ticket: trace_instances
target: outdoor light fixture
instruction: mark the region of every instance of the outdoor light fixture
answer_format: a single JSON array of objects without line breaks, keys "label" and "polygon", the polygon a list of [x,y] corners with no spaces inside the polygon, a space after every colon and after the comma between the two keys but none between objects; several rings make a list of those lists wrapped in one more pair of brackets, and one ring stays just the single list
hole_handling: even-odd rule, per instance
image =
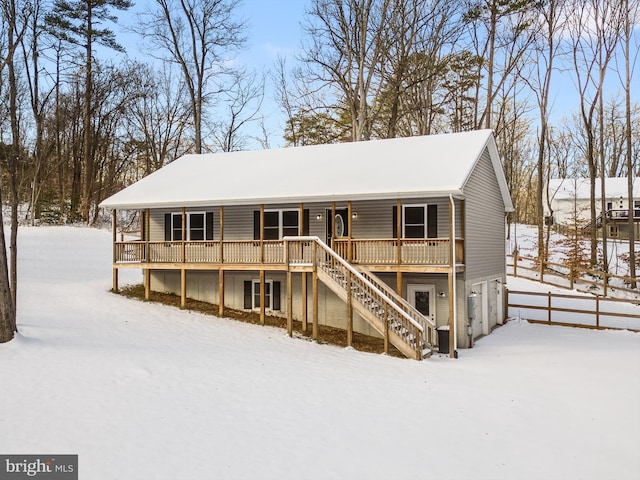
[{"label": "outdoor light fixture", "polygon": [[318,213],[316,216],[316,220],[320,221],[320,219],[321,221],[323,217],[321,213]]},{"label": "outdoor light fixture", "polygon": [[469,295],[470,298],[476,298],[478,294],[474,291],[471,291]]},{"label": "outdoor light fixture", "polygon": [[446,293],[444,291],[440,291],[442,292],[439,292],[438,296],[442,298],[445,298],[446,297]]},{"label": "outdoor light fixture", "polygon": [[356,219],[358,218],[358,214],[357,212],[353,212],[352,215],[352,219]]}]

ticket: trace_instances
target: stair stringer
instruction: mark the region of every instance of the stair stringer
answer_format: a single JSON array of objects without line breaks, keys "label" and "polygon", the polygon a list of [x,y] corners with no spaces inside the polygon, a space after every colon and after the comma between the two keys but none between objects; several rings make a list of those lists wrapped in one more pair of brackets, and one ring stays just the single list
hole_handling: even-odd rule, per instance
[{"label": "stair stringer", "polygon": [[[369,310],[361,301],[357,296],[352,296],[352,305],[355,311],[383,337],[385,334],[385,326],[384,322]],[[421,359],[424,357],[421,349],[419,357],[415,349],[410,345],[390,327],[388,333],[389,342],[393,345],[404,355],[408,358]],[[328,274],[321,269],[318,269],[318,279],[322,281],[326,286],[342,300],[347,302],[348,296],[347,289]],[[425,356],[430,356],[430,352]]]}]

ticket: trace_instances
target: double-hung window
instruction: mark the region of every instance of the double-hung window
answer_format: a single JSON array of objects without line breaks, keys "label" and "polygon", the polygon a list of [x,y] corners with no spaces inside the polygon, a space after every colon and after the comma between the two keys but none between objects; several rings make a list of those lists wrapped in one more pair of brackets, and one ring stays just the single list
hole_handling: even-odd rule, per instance
[{"label": "double-hung window", "polygon": [[276,240],[280,238],[280,211],[264,211],[264,233],[263,238],[266,240]]},{"label": "double-hung window", "polygon": [[[260,284],[259,280],[252,280],[252,308],[260,308],[261,305]],[[264,296],[265,300],[265,309],[272,309],[272,301],[273,281],[267,280],[265,283],[265,292]]]},{"label": "double-hung window", "polygon": [[407,205],[403,207],[403,238],[416,238],[420,239],[425,237],[427,219],[426,218],[426,209],[424,205]]},{"label": "double-hung window", "polygon": [[[402,205],[401,228],[401,238],[416,239],[434,238],[438,236],[437,209],[437,204],[408,204]],[[397,210],[395,206],[393,208],[393,236],[396,237],[398,232],[396,227],[397,217]]]},{"label": "double-hung window", "polygon": [[[185,241],[192,241],[213,240],[213,214],[210,212],[187,212],[185,216],[186,222],[184,230],[186,234]],[[183,216],[181,212],[174,212],[165,214],[165,241],[182,241],[183,227]]]},{"label": "double-hung window", "polygon": [[[265,240],[278,240],[286,236],[296,236],[306,233],[301,232],[300,223],[300,210],[296,209],[289,210],[265,210],[263,214],[263,233],[262,238]],[[254,239],[260,239],[260,211],[254,211]],[[305,230],[308,231],[308,210],[304,210],[305,220]]]},{"label": "double-hung window", "polygon": [[[264,304],[265,310],[270,310],[277,311],[281,309],[281,303],[280,299],[281,293],[281,284],[279,281],[269,280],[265,280]],[[256,279],[244,281],[244,309],[258,309],[261,307],[260,288],[260,280]]]}]

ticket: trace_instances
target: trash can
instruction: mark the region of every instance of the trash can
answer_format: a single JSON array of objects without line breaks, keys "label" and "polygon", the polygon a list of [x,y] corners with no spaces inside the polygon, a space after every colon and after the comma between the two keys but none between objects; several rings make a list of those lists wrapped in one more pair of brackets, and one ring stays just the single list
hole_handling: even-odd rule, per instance
[{"label": "trash can", "polygon": [[440,353],[449,354],[449,326],[442,326],[437,328],[438,342],[438,349]]}]

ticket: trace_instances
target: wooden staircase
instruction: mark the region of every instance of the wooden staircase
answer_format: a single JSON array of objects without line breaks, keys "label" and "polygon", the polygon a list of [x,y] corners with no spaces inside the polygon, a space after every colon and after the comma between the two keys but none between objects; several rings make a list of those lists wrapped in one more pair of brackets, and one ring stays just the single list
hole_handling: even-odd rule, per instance
[{"label": "wooden staircase", "polygon": [[363,269],[359,270],[345,260],[317,237],[312,238],[317,246],[314,250],[314,266],[319,279],[339,297],[345,302],[349,302],[362,318],[384,337],[385,343],[389,342],[407,357],[420,360],[432,355],[435,336],[435,323],[424,316],[371,272]]}]

